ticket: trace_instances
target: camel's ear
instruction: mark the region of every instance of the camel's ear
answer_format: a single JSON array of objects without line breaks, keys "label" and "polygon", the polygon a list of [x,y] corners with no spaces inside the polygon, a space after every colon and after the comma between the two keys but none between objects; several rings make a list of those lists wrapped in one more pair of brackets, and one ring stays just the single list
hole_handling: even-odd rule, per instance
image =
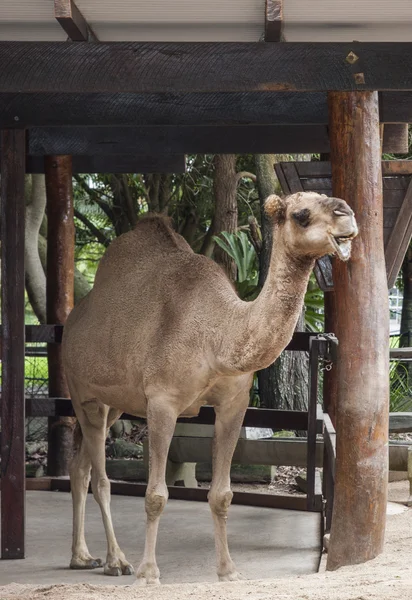
[{"label": "camel's ear", "polygon": [[285,219],[286,215],[286,205],[285,201],[278,196],[274,194],[268,197],[265,201],[264,205],[265,213],[276,222],[281,222]]}]

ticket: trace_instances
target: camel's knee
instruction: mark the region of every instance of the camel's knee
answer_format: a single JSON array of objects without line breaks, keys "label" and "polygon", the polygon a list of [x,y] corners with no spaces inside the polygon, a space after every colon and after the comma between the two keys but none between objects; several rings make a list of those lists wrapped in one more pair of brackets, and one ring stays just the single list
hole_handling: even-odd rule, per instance
[{"label": "camel's knee", "polygon": [[93,476],[93,470],[92,473],[91,482],[93,495],[97,502],[101,501],[104,498],[110,500],[110,493],[111,487],[110,482],[107,476],[108,475]]},{"label": "camel's knee", "polygon": [[168,492],[166,486],[158,486],[152,489],[147,490],[145,498],[145,508],[147,516],[149,520],[153,520],[159,517],[162,513],[166,504],[168,497]]},{"label": "camel's knee", "polygon": [[208,500],[211,511],[217,516],[226,518],[227,516],[228,510],[232,501],[233,495],[232,490],[216,491],[211,489],[208,495]]}]

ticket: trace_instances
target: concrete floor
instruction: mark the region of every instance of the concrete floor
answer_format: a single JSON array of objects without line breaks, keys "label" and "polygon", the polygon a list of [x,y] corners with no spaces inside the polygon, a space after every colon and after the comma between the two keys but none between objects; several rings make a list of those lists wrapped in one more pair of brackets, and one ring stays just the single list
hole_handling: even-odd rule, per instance
[{"label": "concrete floor", "polygon": [[[228,523],[229,543],[233,557],[240,572],[248,579],[255,579],[305,574],[317,571],[320,552],[320,514],[233,505],[230,510]],[[0,585],[11,583],[51,584],[56,583],[132,584],[135,576],[125,576],[116,578],[104,576],[101,569],[90,571],[73,571],[68,568],[70,558],[72,509],[70,494],[58,492],[27,492],[27,547],[25,560],[0,561]],[[216,582],[214,546],[211,517],[207,503],[170,500],[167,506],[160,524],[158,543],[158,560],[162,583],[185,582]],[[143,552],[145,519],[143,498],[112,496],[112,506],[114,523],[119,543],[131,563],[137,566]],[[86,535],[91,553],[96,557],[105,558],[105,539],[99,510],[90,494],[87,502]]]}]

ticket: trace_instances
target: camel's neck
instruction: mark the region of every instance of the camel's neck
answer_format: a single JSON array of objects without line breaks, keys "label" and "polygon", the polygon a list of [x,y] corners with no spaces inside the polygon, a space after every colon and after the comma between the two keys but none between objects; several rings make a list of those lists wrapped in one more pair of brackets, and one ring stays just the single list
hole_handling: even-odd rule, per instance
[{"label": "camel's neck", "polygon": [[248,303],[243,303],[237,316],[241,320],[236,323],[239,333],[230,345],[227,356],[233,366],[239,366],[241,371],[255,371],[266,367],[273,363],[290,340],[294,332],[298,318],[302,310],[309,277],[314,265],[314,261],[310,259],[300,259],[293,256],[288,251],[283,240],[283,229],[279,228],[274,233],[270,266],[266,281],[260,294],[255,301]]}]

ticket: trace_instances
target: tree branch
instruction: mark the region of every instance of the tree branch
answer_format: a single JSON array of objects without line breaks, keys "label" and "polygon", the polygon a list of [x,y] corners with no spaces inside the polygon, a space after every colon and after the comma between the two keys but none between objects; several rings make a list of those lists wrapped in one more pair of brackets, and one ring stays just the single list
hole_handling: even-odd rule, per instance
[{"label": "tree branch", "polygon": [[89,219],[76,209],[74,209],[74,216],[82,222],[103,246],[108,247],[111,240],[104,235]]}]

